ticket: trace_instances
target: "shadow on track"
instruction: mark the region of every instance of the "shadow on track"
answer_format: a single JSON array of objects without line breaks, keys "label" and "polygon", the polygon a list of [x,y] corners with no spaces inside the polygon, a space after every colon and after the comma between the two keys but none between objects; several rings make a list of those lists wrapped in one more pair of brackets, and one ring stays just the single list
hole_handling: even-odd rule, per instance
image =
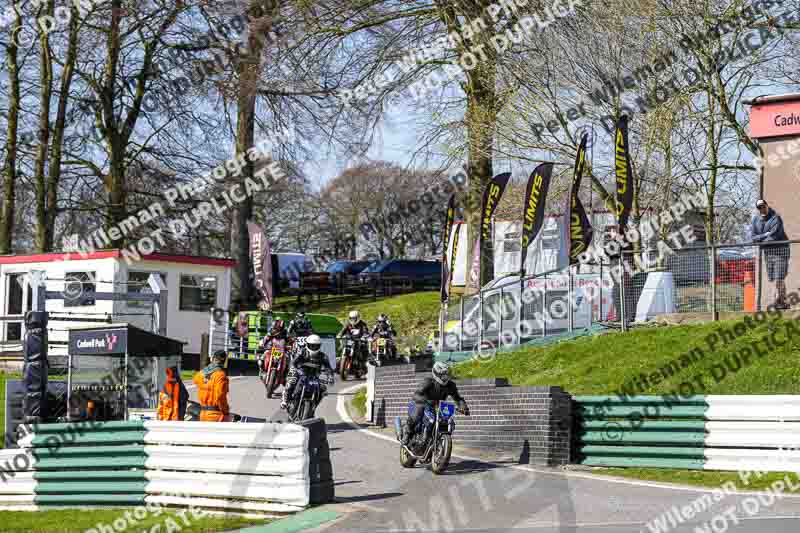
[{"label": "shadow on track", "polygon": [[334,503],[350,503],[383,500],[405,495],[404,493],[396,492],[389,492],[385,493],[381,493],[350,497],[335,497]]}]

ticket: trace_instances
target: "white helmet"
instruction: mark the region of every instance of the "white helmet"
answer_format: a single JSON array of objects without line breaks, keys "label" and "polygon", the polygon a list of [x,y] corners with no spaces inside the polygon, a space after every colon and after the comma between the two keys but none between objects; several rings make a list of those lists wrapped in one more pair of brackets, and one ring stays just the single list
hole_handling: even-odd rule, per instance
[{"label": "white helmet", "polygon": [[360,317],[360,313],[356,310],[352,310],[349,314],[349,320],[351,324],[355,324],[359,321]]},{"label": "white helmet", "polygon": [[435,381],[441,385],[445,385],[450,381],[449,368],[447,364],[443,362],[436,362],[432,369],[432,375]]},{"label": "white helmet", "polygon": [[321,344],[321,339],[317,334],[313,334],[305,337],[305,345],[310,355],[315,355],[320,352]]}]

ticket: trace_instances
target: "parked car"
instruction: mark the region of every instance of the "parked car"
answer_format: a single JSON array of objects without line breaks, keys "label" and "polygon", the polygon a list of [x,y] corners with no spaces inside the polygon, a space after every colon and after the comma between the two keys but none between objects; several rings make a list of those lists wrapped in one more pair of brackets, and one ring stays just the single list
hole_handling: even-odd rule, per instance
[{"label": "parked car", "polygon": [[441,262],[437,261],[405,260],[394,259],[378,261],[370,265],[361,272],[359,277],[362,283],[370,288],[374,288],[378,284],[394,283],[398,285],[407,282],[413,290],[438,289],[440,285],[441,275]]}]

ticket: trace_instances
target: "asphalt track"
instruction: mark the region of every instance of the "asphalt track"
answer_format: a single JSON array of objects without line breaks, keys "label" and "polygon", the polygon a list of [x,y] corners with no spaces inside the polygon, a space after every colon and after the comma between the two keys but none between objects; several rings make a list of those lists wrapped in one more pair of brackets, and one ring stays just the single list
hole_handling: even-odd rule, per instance
[{"label": "asphalt track", "polygon": [[[713,501],[709,490],[599,477],[587,474],[508,463],[497,463],[469,457],[454,457],[445,475],[436,476],[426,467],[404,469],[399,464],[397,443],[389,436],[371,431],[352,423],[343,407],[350,400],[358,382],[341,383],[337,381],[321,404],[317,414],[327,420],[336,487],[336,503],[324,507],[340,513],[341,517],[314,530],[360,532],[405,531],[491,533],[511,532],[518,533],[611,533],[668,532],[685,533],[797,533],[800,529],[800,496],[769,498],[763,494],[727,495],[720,501]],[[279,421],[287,420],[278,399],[266,400],[263,386],[257,378],[232,378],[230,397],[231,408],[236,413]],[[688,505],[700,509],[699,514],[674,526],[662,514]],[[652,522],[660,517],[663,528]]]}]

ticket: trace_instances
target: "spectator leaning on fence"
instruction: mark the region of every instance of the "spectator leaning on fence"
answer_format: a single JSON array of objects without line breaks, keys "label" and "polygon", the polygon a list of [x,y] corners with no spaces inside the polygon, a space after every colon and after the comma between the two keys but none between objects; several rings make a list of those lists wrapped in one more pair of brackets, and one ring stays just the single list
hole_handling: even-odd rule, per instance
[{"label": "spectator leaning on fence", "polygon": [[[768,281],[775,283],[776,294],[775,301],[776,307],[780,309],[787,309],[785,279],[788,273],[788,268],[790,253],[790,245],[785,242],[781,244],[763,244],[762,248],[765,258]],[[765,200],[761,199],[755,204],[759,214],[754,216],[751,227],[753,242],[762,243],[787,241],[788,238],[784,230],[782,218],[770,207]]]}]

